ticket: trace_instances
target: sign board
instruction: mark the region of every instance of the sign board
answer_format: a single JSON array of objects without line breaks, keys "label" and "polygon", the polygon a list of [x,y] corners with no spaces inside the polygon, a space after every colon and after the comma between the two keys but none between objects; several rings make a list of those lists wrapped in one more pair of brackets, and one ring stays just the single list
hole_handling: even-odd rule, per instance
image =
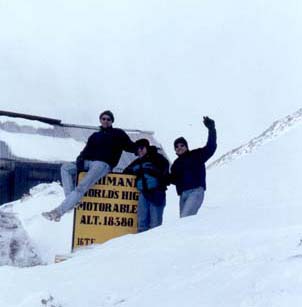
[{"label": "sign board", "polygon": [[[139,193],[135,186],[135,176],[115,173],[111,173],[101,179],[91,188],[84,195],[74,213],[73,238],[72,249],[79,247],[97,243],[102,243],[110,239],[123,235],[137,232],[137,209]],[[85,176],[84,172],[79,174],[79,181]]]}]

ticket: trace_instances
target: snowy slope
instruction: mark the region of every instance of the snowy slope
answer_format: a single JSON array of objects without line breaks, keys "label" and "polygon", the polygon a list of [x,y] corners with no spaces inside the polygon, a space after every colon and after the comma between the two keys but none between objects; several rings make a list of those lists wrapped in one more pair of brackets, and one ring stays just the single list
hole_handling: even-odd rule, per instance
[{"label": "snowy slope", "polygon": [[302,107],[300,109],[293,113],[281,119],[275,121],[271,126],[258,136],[253,138],[252,140],[245,144],[239,147],[232,150],[210,164],[207,168],[208,170],[212,167],[219,166],[230,162],[239,157],[242,157],[243,155],[251,153],[256,150],[260,147],[267,143],[272,141],[293,128],[298,125],[302,125]]},{"label": "snowy slope", "polygon": [[[210,224],[214,228],[214,221],[201,223],[201,217],[194,217],[169,228],[163,227],[145,234],[120,238],[95,248],[78,253],[71,259],[63,263],[42,267],[36,267],[12,273],[12,269],[8,267],[0,268],[1,276],[6,276],[3,281],[0,302],[2,306],[19,306],[30,307],[41,306],[41,300],[53,295],[55,306],[132,306],[234,306],[255,306],[260,307],[297,305],[301,300],[301,247],[297,246],[302,228],[289,227],[267,231],[256,231],[233,233],[206,234],[205,229]],[[12,295],[8,291],[12,286],[18,290]],[[209,213],[203,216],[207,220],[212,219]]]},{"label": "snowy slope", "polygon": [[[298,306],[302,301],[301,286],[302,250],[301,197],[301,192],[297,189],[302,167],[298,162],[302,145],[297,140],[301,139],[301,125],[262,147],[256,152],[224,166],[213,168],[208,172],[208,189],[205,203],[198,215],[166,224],[161,227],[142,234],[125,236],[95,247],[91,247],[77,252],[65,262],[16,271],[9,267],[0,267],[2,291],[0,295],[0,304],[9,307],[21,306],[26,307],[43,306],[42,301],[48,306],[96,307],[101,306],[139,306],[143,307],[160,306],[206,306],[279,307]],[[39,186],[31,198],[27,199],[13,207],[19,214],[29,233],[41,233],[33,240],[40,245],[44,237],[59,252],[60,242],[67,243],[66,234],[70,231],[69,216],[60,224],[46,222],[43,225],[39,213],[42,207],[51,207],[62,198],[60,188],[54,184],[50,186]],[[19,290],[11,295],[8,290],[12,287]],[[50,232],[56,239],[49,237]],[[24,212],[28,212],[27,219]]]},{"label": "snowy slope", "polygon": [[265,206],[282,207],[286,210],[290,208],[294,205],[300,206],[302,197],[301,183],[302,165],[300,162],[302,149],[302,145],[300,141],[302,136],[302,126],[298,125],[272,142],[265,145],[250,155],[247,155],[231,163],[211,168],[208,173],[208,184],[210,187],[208,193],[208,200],[212,203],[217,205],[226,203],[230,206],[241,206],[246,207]]}]

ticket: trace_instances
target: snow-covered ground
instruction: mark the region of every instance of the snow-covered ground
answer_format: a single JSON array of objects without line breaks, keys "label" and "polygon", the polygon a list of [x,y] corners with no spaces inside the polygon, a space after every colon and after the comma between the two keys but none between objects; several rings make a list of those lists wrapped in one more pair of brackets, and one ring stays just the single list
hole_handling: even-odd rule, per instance
[{"label": "snow-covered ground", "polygon": [[301,205],[302,192],[299,186],[302,167],[299,161],[302,144],[298,141],[302,135],[301,126],[295,126],[286,133],[261,147],[258,151],[225,165],[211,168],[208,174],[208,188],[206,200],[198,215],[180,220],[177,217],[176,198],[172,187],[169,191],[168,203],[165,215],[165,222],[163,226],[145,233],[117,238],[99,246],[91,247],[73,253],[70,259],[57,264],[52,263],[56,254],[64,254],[70,252],[72,225],[72,214],[67,214],[60,223],[53,223],[43,220],[40,216],[41,211],[54,207],[63,197],[62,189],[57,183],[37,186],[28,197],[6,206],[5,211],[15,212],[20,219],[46,265],[23,269],[18,269],[7,266],[0,268],[0,280],[1,284],[0,305],[10,307],[60,306],[64,307],[133,306],[149,307],[158,306],[204,306],[277,307],[298,306],[302,301],[301,289],[302,285],[302,240]]}]

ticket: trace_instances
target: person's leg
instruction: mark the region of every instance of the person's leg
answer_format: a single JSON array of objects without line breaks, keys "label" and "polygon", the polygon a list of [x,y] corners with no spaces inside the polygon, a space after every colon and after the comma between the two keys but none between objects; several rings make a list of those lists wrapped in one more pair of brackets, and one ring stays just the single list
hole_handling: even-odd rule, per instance
[{"label": "person's leg", "polygon": [[179,209],[180,217],[182,217],[184,209],[185,204],[186,202],[186,198],[187,200],[188,195],[187,191],[183,191],[180,196],[179,201]]},{"label": "person's leg", "polygon": [[204,189],[201,187],[198,188],[186,191],[183,192],[180,199],[180,216],[181,218],[197,214],[197,213],[201,206],[204,198]]},{"label": "person's leg", "polygon": [[139,195],[138,206],[137,219],[138,217],[138,232],[142,232],[147,230],[149,229],[150,219],[150,215],[149,204],[148,200],[144,197],[143,193],[140,193]]},{"label": "person's leg", "polygon": [[163,218],[163,214],[166,203],[166,196],[165,192],[161,191],[156,191],[154,197],[150,203],[150,229],[162,225]]},{"label": "person's leg", "polygon": [[89,189],[92,185],[96,183],[99,179],[107,175],[110,170],[110,166],[106,163],[99,161],[87,161],[89,166],[89,170],[84,177],[79,183],[76,188],[72,191],[58,207],[51,211],[55,213],[59,217],[76,206],[77,204],[83,196]]},{"label": "person's leg", "polygon": [[77,170],[76,163],[72,162],[66,162],[68,163],[63,163],[61,167],[61,178],[65,196],[66,198],[75,188],[76,184],[76,180]]}]

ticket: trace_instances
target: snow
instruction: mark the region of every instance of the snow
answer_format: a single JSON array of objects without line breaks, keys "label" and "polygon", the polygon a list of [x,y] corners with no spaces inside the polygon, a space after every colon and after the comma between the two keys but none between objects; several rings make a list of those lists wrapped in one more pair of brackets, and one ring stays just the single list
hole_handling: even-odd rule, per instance
[{"label": "snow", "polygon": [[34,248],[28,236],[18,220],[14,214],[0,211],[0,266],[7,265],[11,265],[21,267],[32,266],[36,265],[41,264],[41,260]]},{"label": "snow", "polygon": [[18,290],[16,294],[9,294],[5,291],[1,295],[3,306],[39,306],[41,300],[53,296],[58,305],[67,306],[114,306],[120,304],[124,306],[183,306],[187,304],[191,306],[287,306],[288,302],[296,302],[301,300],[300,288],[301,284],[301,249],[297,234],[301,233],[302,227],[290,227],[283,229],[263,231],[263,230],[232,233],[208,233],[205,229],[214,224],[210,211],[203,210],[202,224],[200,217],[194,217],[175,224],[174,227],[163,227],[141,235],[133,235],[114,240],[103,245],[76,253],[73,258],[63,263],[24,270],[10,274],[10,267],[0,268],[5,278],[4,290],[8,289],[13,284]]},{"label": "snow", "polygon": [[[192,149],[206,142],[206,130],[201,124],[202,115],[208,115],[216,120],[218,136],[218,150],[212,161],[219,160],[208,171],[205,203],[197,216],[180,220],[174,187],[169,188],[163,226],[145,233],[120,237],[98,246],[91,247],[69,254],[71,245],[72,214],[67,214],[59,224],[42,220],[40,213],[56,206],[63,198],[62,188],[56,183],[36,186],[28,197],[7,205],[3,210],[17,216],[44,264],[28,268],[0,266],[0,307],[111,307],[115,306],[166,307],[277,307],[300,306],[302,301],[302,255],[301,126],[297,122],[283,130],[283,120],[301,109],[302,33],[301,4],[297,0],[213,1],[94,1],[58,1],[47,2],[31,1],[1,1],[0,8],[1,105],[8,110],[58,118],[66,121],[97,126],[99,111],[107,109],[114,111],[117,126],[153,131],[173,161],[173,140],[181,135],[187,138]],[[21,135],[9,145],[18,156],[28,149],[29,154],[45,160],[73,160],[84,145],[61,144],[50,139],[45,142],[33,136],[25,140]],[[54,255],[67,253],[71,258],[54,265]],[[280,118],[279,125],[269,126]],[[1,132],[0,139],[8,136]],[[226,152],[225,159],[218,160]]]},{"label": "snow", "polygon": [[53,129],[53,126],[42,122],[37,120],[29,120],[21,118],[16,118],[5,116],[0,116],[0,122],[3,123],[14,123],[18,125],[19,126],[26,126],[31,127],[37,129]]},{"label": "snow", "polygon": [[275,138],[280,137],[281,134],[285,133],[289,130],[296,125],[301,125],[302,121],[302,108],[290,115],[286,116],[286,117],[276,121],[267,129],[260,135],[254,138],[246,144],[243,145],[225,154],[217,160],[211,163],[208,167],[209,170],[212,166],[217,166],[223,164],[228,163],[238,157],[242,157],[243,155],[248,154],[252,152],[263,145],[267,142],[271,142]]},{"label": "snow", "polygon": [[78,142],[71,138],[59,138],[35,134],[17,133],[19,134],[4,131],[0,129],[0,139],[6,143],[10,149],[12,154],[18,157],[29,159],[44,161],[54,162],[67,161],[75,161],[76,158],[81,150],[84,148],[85,144],[84,142]]},{"label": "snow", "polygon": [[[152,307],[157,306],[198,306],[286,307],[290,305],[298,306],[302,299],[301,289],[302,283],[301,273],[302,259],[301,191],[298,187],[302,166],[297,162],[302,145],[297,142],[302,136],[301,126],[294,126],[253,153],[219,167],[213,167],[208,173],[208,189],[205,202],[198,215],[179,220],[176,216],[171,217],[170,212],[176,213],[178,209],[176,205],[172,207],[175,198],[169,196],[174,191],[174,187],[169,190],[168,207],[165,212],[165,222],[163,226],[145,233],[120,237],[99,245],[82,249],[68,255],[72,258],[57,264],[53,263],[55,254],[69,253],[71,244],[72,214],[67,214],[60,223],[52,223],[41,219],[40,212],[55,207],[63,198],[62,188],[56,183],[40,185],[34,188],[27,198],[5,206],[5,211],[15,212],[40,253],[41,258],[47,265],[18,270],[8,266],[0,268],[2,290],[0,296],[0,305],[12,307],[59,306],[65,307],[130,306]],[[18,290],[13,293],[9,291],[12,287]]]},{"label": "snow", "polygon": [[[53,262],[57,254],[65,254],[69,253],[71,248],[73,213],[69,213],[63,216],[61,223],[49,223],[48,221],[41,217],[41,212],[50,210],[59,204],[64,198],[63,190],[59,184],[55,182],[51,184],[41,184],[31,189],[29,194],[18,201],[6,205],[4,209],[6,211],[15,213],[22,223],[24,225],[26,225],[26,230],[34,245],[43,263],[49,263]],[[46,229],[48,230],[45,232],[40,230]]]}]

